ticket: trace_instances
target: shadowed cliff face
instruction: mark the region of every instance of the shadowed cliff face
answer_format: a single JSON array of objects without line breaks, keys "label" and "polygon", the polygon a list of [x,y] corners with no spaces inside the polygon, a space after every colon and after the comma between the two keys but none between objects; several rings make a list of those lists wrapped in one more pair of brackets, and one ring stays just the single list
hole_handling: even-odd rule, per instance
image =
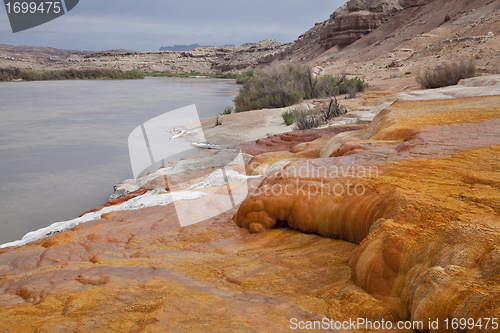
[{"label": "shadowed cliff face", "polygon": [[389,19],[390,15],[404,8],[400,3],[401,1],[394,0],[390,1],[377,1],[351,0],[335,11],[322,29],[320,36],[320,41],[321,45],[328,49],[334,46],[343,47],[349,45],[378,28]]},{"label": "shadowed cliff face", "polygon": [[261,232],[285,224],[292,229],[360,244],[350,261],[354,282],[376,298],[388,304],[397,318],[428,321],[429,318],[475,318],[499,315],[498,269],[500,257],[497,248],[500,243],[500,113],[500,96],[423,101],[399,101],[382,111],[366,129],[337,135],[324,145],[321,154],[324,158],[291,162],[282,170],[270,174],[252,196],[243,202],[236,216],[237,224],[254,232]]}]

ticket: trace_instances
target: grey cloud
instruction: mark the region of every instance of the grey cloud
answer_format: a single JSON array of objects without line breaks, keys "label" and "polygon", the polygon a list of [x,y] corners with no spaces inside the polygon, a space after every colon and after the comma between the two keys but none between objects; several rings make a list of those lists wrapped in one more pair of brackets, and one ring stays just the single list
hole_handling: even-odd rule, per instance
[{"label": "grey cloud", "polygon": [[204,45],[240,44],[247,42],[256,42],[263,39],[273,38],[281,42],[289,42],[294,40],[301,34],[313,26],[315,21],[326,20],[334,10],[343,4],[343,0],[319,0],[315,1],[281,0],[230,1],[226,0],[207,1],[203,0],[170,1],[160,0],[80,0],[79,4],[70,12],[55,20],[24,32],[12,34],[5,10],[0,10],[0,44],[48,46],[67,49],[88,50],[125,49],[141,51],[156,50],[165,45],[198,43]]}]

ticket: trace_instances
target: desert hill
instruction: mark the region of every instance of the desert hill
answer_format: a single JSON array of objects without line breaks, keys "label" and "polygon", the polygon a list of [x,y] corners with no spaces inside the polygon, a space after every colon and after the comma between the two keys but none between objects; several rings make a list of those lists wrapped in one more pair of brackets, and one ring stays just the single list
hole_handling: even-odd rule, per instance
[{"label": "desert hill", "polygon": [[236,46],[214,47],[199,47],[190,51],[120,52],[111,51],[94,53],[57,50],[44,51],[40,56],[34,58],[32,50],[19,47],[14,52],[6,46],[0,47],[0,67],[29,67],[39,69],[95,68],[128,70],[135,68],[146,71],[186,72],[193,70],[200,72],[239,72],[283,62],[298,61],[319,67],[318,73],[337,73],[341,71],[364,77],[373,84],[385,86],[395,85],[396,89],[415,88],[414,77],[418,70],[444,62],[470,59],[476,61],[481,73],[496,74],[500,69],[499,55],[500,15],[500,2],[490,0],[425,0],[405,1],[401,0],[379,1],[350,0],[332,14],[328,20],[316,23],[314,27],[300,36],[292,43],[282,44],[274,40],[268,40]]},{"label": "desert hill", "polygon": [[[362,76],[372,83],[388,86],[394,85],[383,81],[394,79],[395,89],[401,89],[414,84],[414,76],[418,70],[434,66],[440,63],[464,60],[474,60],[478,65],[480,72],[496,74],[500,69],[499,55],[500,13],[500,5],[499,1],[483,0],[468,1],[464,0],[441,1],[437,0],[403,1],[371,1],[351,0],[331,15],[330,19],[320,23],[302,35],[294,42],[283,47],[279,53],[275,55],[273,61],[304,61],[313,66],[321,66],[325,73],[338,73],[346,70],[349,74]],[[406,76],[410,80],[400,80]]]}]

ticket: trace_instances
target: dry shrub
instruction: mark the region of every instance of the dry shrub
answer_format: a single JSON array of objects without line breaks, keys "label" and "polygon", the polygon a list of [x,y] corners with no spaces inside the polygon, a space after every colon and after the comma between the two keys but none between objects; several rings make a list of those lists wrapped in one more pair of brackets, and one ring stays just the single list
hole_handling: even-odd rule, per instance
[{"label": "dry shrub", "polygon": [[303,130],[310,129],[318,127],[321,123],[321,119],[318,115],[312,114],[310,110],[303,107],[297,107],[293,112],[293,117],[296,130]]},{"label": "dry shrub", "polygon": [[319,110],[320,115],[321,113],[322,121],[326,122],[334,118],[339,117],[345,114],[346,110],[340,106],[336,98],[337,97],[333,97],[328,103],[324,103]]},{"label": "dry shrub", "polygon": [[300,107],[293,110],[292,113],[294,123],[297,130],[302,130],[316,128],[322,124],[327,122],[332,119],[343,115],[346,113],[345,109],[340,106],[336,98],[335,97],[328,102],[316,108],[316,113],[312,110],[307,109],[304,107]]},{"label": "dry shrub", "polygon": [[327,75],[319,78],[314,77],[311,67],[298,64],[287,64],[285,65],[278,65],[261,70],[255,71],[252,76],[245,82],[240,90],[239,94],[234,100],[236,107],[236,112],[267,108],[280,108],[296,104],[304,99],[319,98],[328,97],[350,92],[354,89],[357,91],[362,91],[368,86],[363,80],[356,77],[346,81],[345,75],[335,77],[331,75]]},{"label": "dry shrub", "polygon": [[416,79],[417,83],[419,83],[422,88],[429,89],[455,85],[462,79],[473,77],[477,75],[477,69],[475,63],[472,61],[468,62],[462,61],[459,63],[450,63],[438,65],[433,69],[426,70],[424,74],[419,74]]},{"label": "dry shrub", "polygon": [[219,116],[216,116],[215,123],[215,127],[219,126],[223,124],[221,118],[220,120]]}]

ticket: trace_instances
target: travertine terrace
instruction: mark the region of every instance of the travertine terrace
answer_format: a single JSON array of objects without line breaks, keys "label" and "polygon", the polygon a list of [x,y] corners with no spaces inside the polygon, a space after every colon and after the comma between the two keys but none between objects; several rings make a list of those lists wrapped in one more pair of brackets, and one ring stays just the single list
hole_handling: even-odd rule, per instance
[{"label": "travertine terrace", "polygon": [[[340,102],[350,111],[330,127],[297,133],[282,124],[283,109],[265,110],[221,116],[224,125],[213,127],[214,118],[201,121],[208,138],[247,152],[246,175],[250,180],[234,182],[235,192],[245,194],[246,184],[252,190],[246,199],[233,209],[195,225],[180,228],[177,212],[190,213],[193,207],[204,207],[206,215],[215,210],[210,203],[226,188],[218,186],[193,190],[203,193],[179,204],[118,210],[22,246],[0,249],[0,332],[289,332],[292,317],[300,321],[365,319],[395,322],[401,320],[423,321],[459,318],[500,318],[500,82],[499,71],[500,2],[488,0],[451,0],[375,1],[351,0],[324,22],[320,22],[292,43],[282,44],[272,40],[226,48],[201,48],[188,52],[110,52],[98,53],[4,46],[0,46],[0,65],[40,69],[89,68],[154,70],[188,72],[241,71],[293,60],[312,65],[316,74],[341,74],[365,77],[370,84],[369,90],[358,98]],[[167,196],[171,185],[184,189],[197,184],[213,172],[213,167],[179,168],[218,156],[202,154],[171,163],[165,167],[182,169],[173,181],[170,173],[149,174],[149,181],[92,211],[113,207],[147,196]],[[482,76],[462,81],[459,85],[433,90],[416,90],[415,74],[427,67],[458,60],[475,60]],[[187,127],[185,137],[194,140],[201,130]],[[495,332],[490,325],[470,332]],[[434,331],[447,331],[443,325]]]},{"label": "travertine terrace", "polygon": [[[393,317],[399,320],[427,320],[431,318],[476,318],[499,315],[499,308],[495,305],[498,298],[497,247],[500,241],[498,232],[500,200],[499,184],[500,100],[498,96],[435,100],[397,101],[377,115],[372,123],[364,130],[339,134],[323,146],[320,154],[313,159],[288,162],[283,170],[270,174],[263,183],[259,192],[241,205],[236,220],[239,225],[258,233],[284,223],[293,229],[360,244],[350,259],[353,281],[369,293],[389,306]],[[283,195],[275,195],[280,189]]]},{"label": "travertine terrace", "polygon": [[[356,101],[360,106],[380,111],[369,125],[278,136],[239,146],[255,156],[248,164],[246,172],[268,176],[248,180],[252,193],[239,207],[199,224],[180,228],[173,205],[110,213],[97,220],[81,224],[68,231],[18,247],[1,250],[0,328],[16,331],[59,332],[115,331],[130,332],[199,331],[208,332],[261,331],[286,332],[290,330],[290,319],[307,320],[363,318],[388,321],[464,317],[498,317],[498,266],[500,190],[499,77],[470,79],[459,86],[433,91],[417,91],[409,93],[368,93]],[[190,170],[178,175],[178,186],[191,186],[213,170]],[[201,188],[207,196],[185,202],[176,208],[188,212],[193,205],[206,205],[222,188]],[[164,182],[163,176],[110,205],[129,200]],[[355,195],[328,193],[326,188],[335,191],[349,183],[358,191]],[[277,191],[287,186],[287,193]]]}]

